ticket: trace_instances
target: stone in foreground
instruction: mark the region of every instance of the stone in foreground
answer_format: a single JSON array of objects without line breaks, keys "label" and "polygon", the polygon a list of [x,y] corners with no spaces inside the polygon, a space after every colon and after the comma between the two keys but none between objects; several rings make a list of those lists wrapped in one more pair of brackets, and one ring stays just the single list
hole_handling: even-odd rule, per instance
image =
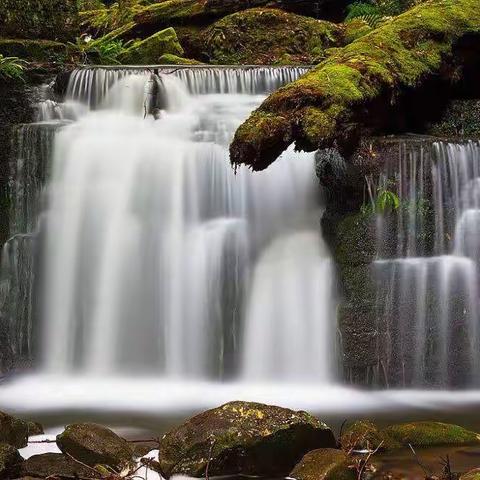
[{"label": "stone in foreground", "polygon": [[6,480],[14,478],[18,475],[20,466],[23,460],[23,459],[16,449],[16,448],[11,445],[4,443],[0,443],[0,479],[4,479]]},{"label": "stone in foreground", "polygon": [[105,465],[118,469],[132,462],[133,453],[132,449],[127,441],[117,435],[111,430],[105,427],[91,423],[80,423],[67,426],[64,432],[58,435],[56,439],[57,444],[61,451],[90,466]]},{"label": "stone in foreground", "polygon": [[35,455],[26,460],[21,466],[21,473],[24,477],[43,478],[65,478],[94,478],[97,476],[93,470],[84,466],[65,455],[57,453],[45,453],[47,454]]},{"label": "stone in foreground", "polygon": [[347,455],[341,450],[326,448],[328,449],[320,449],[307,453],[288,476],[297,480],[355,480],[354,472],[348,468],[349,464]]},{"label": "stone in foreground", "polygon": [[480,468],[478,468],[470,471],[460,476],[459,480],[480,480]]},{"label": "stone in foreground", "polygon": [[166,434],[161,441],[159,457],[161,472],[165,478],[180,474],[198,477],[205,476],[208,467],[208,476],[233,475],[238,474],[264,476],[286,476],[305,454],[313,449],[335,447],[335,437],[326,425],[305,412],[296,412],[288,409],[256,403],[236,401],[197,415]]},{"label": "stone in foreground", "polygon": [[27,422],[23,421],[0,411],[0,442],[7,443],[17,448],[22,448],[27,446],[28,438],[28,432],[29,430]]}]

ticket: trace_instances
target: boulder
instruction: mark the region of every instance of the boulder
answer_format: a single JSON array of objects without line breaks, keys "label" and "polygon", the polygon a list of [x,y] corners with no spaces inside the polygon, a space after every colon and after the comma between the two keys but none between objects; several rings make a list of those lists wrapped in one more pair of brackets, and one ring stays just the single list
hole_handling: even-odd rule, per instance
[{"label": "boulder", "polygon": [[111,430],[105,427],[91,423],[79,423],[67,426],[64,432],[58,435],[56,439],[57,444],[61,451],[90,466],[101,465],[106,465],[116,469],[128,464],[132,461],[133,454],[133,450],[127,441],[116,434]]},{"label": "boulder", "polygon": [[255,403],[236,401],[205,412],[194,417],[165,435],[161,440],[159,458],[162,475],[166,478],[179,474],[197,477],[205,476],[208,464],[208,472],[210,476],[239,474],[265,476],[286,476],[305,453],[317,448],[329,448],[335,446],[335,439],[330,429],[316,418],[304,412],[297,412],[283,408]]},{"label": "boulder", "polygon": [[318,449],[307,453],[288,476],[297,480],[354,480],[356,477],[353,470],[349,469],[349,463],[347,455],[341,450],[325,448],[327,449]]},{"label": "boulder", "polygon": [[384,451],[403,446],[377,427],[375,424],[367,420],[362,420],[360,421],[356,421],[347,426],[341,437],[340,442],[343,450],[347,451],[354,450],[360,451],[363,450],[374,450],[380,447],[379,451]]},{"label": "boulder", "polygon": [[7,443],[17,448],[22,448],[27,446],[28,438],[28,424],[24,421],[2,412],[0,412],[0,443]]},{"label": "boulder", "polygon": [[172,28],[166,28],[147,38],[145,40],[137,41],[122,54],[118,59],[125,64],[158,64],[162,55],[167,54],[171,54],[181,56],[183,55],[183,50],[178,40],[175,30]]},{"label": "boulder", "polygon": [[64,454],[54,453],[47,453],[39,455],[34,455],[22,463],[20,471],[22,476],[26,477],[43,478],[66,478],[70,479],[81,478],[93,478],[97,477],[94,471],[73,460]]},{"label": "boulder", "polygon": [[28,437],[33,436],[40,435],[44,434],[44,430],[42,425],[38,422],[30,421],[27,422],[28,426]]},{"label": "boulder", "polygon": [[159,64],[164,65],[202,65],[202,62],[195,60],[178,56],[173,54],[163,54],[159,59]]},{"label": "boulder", "polygon": [[308,64],[317,63],[325,57],[325,49],[343,44],[343,30],[334,23],[314,19],[270,8],[255,8],[232,14],[218,21],[204,31],[202,35],[204,46],[204,52],[210,63],[219,64],[245,64],[249,65],[260,64],[266,65],[279,64]]},{"label": "boulder", "polygon": [[0,443],[0,479],[8,480],[14,478],[18,475],[20,470],[20,466],[23,461],[23,459],[19,453],[16,448],[11,445],[4,443]]},{"label": "boulder", "polygon": [[443,445],[459,446],[480,443],[480,434],[467,430],[462,427],[455,425],[436,422],[413,422],[391,426],[382,431],[387,435],[404,446],[411,445],[415,447],[427,447]]},{"label": "boulder", "polygon": [[254,170],[266,169],[293,142],[298,149],[309,151],[336,146],[347,157],[356,149],[361,136],[414,128],[430,114],[428,106],[442,103],[452,95],[452,81],[462,74],[464,83],[472,83],[480,68],[477,57],[470,55],[468,51],[478,49],[480,29],[477,0],[430,0],[391,20],[345,47],[337,49],[315,68],[299,79],[276,91],[263,102],[238,129],[230,148],[230,157],[233,164],[246,164]]}]

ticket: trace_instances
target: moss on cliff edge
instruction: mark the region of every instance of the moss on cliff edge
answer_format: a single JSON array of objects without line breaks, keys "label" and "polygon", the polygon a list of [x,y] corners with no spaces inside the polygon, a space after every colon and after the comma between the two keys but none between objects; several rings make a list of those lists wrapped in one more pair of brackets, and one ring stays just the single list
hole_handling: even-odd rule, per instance
[{"label": "moss on cliff edge", "polygon": [[230,15],[220,20],[207,29],[203,34],[204,43],[207,56],[212,63],[221,64],[295,64],[304,63],[309,64],[316,63],[325,57],[324,50],[332,46],[342,44],[343,40],[343,32],[340,27],[330,22],[318,20],[289,13],[277,9],[263,8],[256,8]]},{"label": "moss on cliff edge", "polygon": [[[301,78],[272,94],[237,131],[230,150],[232,162],[236,164],[246,163],[256,170],[265,169],[290,144],[295,141],[298,147],[307,150],[337,145],[346,151],[356,140],[363,126],[372,121],[363,111],[376,101],[386,105],[396,102],[403,90],[418,87],[429,78],[442,72],[452,59],[453,49],[457,41],[470,34],[480,34],[480,18],[477,13],[479,0],[431,0],[412,9],[343,48],[337,49],[327,59]],[[378,122],[373,131],[382,129]]]}]

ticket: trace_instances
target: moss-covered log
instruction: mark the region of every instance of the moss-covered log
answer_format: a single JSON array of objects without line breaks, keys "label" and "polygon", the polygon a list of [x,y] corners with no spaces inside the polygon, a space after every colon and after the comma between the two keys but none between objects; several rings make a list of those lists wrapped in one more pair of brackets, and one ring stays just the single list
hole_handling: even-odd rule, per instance
[{"label": "moss-covered log", "polygon": [[137,11],[134,17],[135,22],[145,28],[156,28],[173,25],[198,24],[204,24],[225,16],[254,7],[262,7],[266,6],[278,8],[291,12],[309,16],[340,20],[346,6],[346,0],[321,0],[314,2],[307,0],[250,0],[246,2],[242,0],[164,0],[164,1],[150,5]]},{"label": "moss-covered log", "polygon": [[403,94],[407,91],[416,89],[433,77],[444,77],[450,81],[461,77],[461,70],[455,67],[454,59],[456,46],[467,37],[480,34],[480,18],[478,14],[478,0],[430,0],[393,19],[388,23],[355,41],[346,47],[338,49],[312,71],[268,97],[264,102],[237,131],[230,150],[232,164],[248,164],[255,170],[262,170],[270,164],[294,141],[299,149],[311,151],[320,148],[336,146],[345,153],[352,151],[362,133],[382,133],[390,120],[392,104],[401,104]]}]

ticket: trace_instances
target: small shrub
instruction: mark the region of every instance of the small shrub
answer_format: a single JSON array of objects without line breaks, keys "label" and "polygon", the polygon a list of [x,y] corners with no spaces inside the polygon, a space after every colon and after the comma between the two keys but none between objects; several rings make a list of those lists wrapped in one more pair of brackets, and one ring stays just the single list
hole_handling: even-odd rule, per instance
[{"label": "small shrub", "polygon": [[28,62],[17,57],[6,57],[0,54],[0,78],[6,78],[10,79],[23,80],[24,76],[24,72]]}]

